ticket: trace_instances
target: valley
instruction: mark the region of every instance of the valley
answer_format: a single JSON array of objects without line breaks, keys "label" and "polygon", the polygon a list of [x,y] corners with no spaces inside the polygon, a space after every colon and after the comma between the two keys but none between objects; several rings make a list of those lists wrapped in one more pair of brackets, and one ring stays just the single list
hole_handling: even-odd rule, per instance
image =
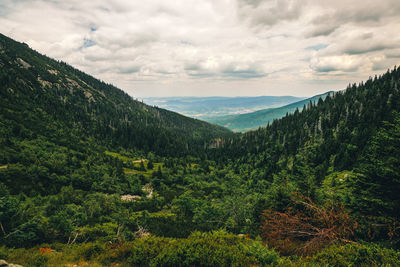
[{"label": "valley", "polygon": [[[287,97],[248,98],[250,104],[241,98],[229,98],[211,100],[193,99],[157,99],[149,105],[136,100],[120,89],[97,79],[63,62],[52,59],[33,50],[26,45],[0,34],[0,258],[24,266],[350,266],[398,266],[400,262],[399,242],[400,186],[400,69],[395,67],[380,75],[336,91],[306,99]],[[175,112],[212,115],[212,109],[225,116],[214,124],[182,115]],[[233,116],[234,111],[266,109]],[[179,108],[173,111],[165,110],[161,103]]]}]

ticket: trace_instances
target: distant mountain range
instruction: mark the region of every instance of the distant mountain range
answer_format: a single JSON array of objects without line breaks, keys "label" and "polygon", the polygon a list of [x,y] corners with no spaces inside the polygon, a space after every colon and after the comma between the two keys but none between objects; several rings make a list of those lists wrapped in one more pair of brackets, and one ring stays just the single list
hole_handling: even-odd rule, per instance
[{"label": "distant mountain range", "polygon": [[323,101],[327,95],[334,92],[328,92],[323,94],[317,95],[310,98],[289,96],[269,96],[247,97],[161,97],[143,98],[147,104],[156,106],[180,113],[184,115],[196,118],[225,127],[236,132],[243,132],[265,126],[275,119],[279,119],[294,112],[298,109],[300,110],[310,102],[316,103],[321,97]]},{"label": "distant mountain range", "polygon": [[279,119],[283,117],[287,114],[295,113],[296,109],[302,110],[304,106],[307,106],[310,102],[317,103],[320,98],[324,100],[328,94],[334,92],[328,92],[323,94],[318,95],[293,103],[276,108],[272,108],[264,109],[253,112],[242,114],[222,116],[212,117],[214,118],[208,118],[207,121],[226,127],[231,130],[238,132],[242,132],[258,128],[266,125],[271,122],[275,119]]},{"label": "distant mountain range", "polygon": [[221,116],[241,114],[252,112],[263,109],[280,107],[292,103],[305,99],[304,97],[282,96],[259,96],[257,97],[157,97],[145,98],[143,99],[145,103],[163,108],[180,113],[184,115],[208,121],[213,120],[216,116],[220,117]]}]

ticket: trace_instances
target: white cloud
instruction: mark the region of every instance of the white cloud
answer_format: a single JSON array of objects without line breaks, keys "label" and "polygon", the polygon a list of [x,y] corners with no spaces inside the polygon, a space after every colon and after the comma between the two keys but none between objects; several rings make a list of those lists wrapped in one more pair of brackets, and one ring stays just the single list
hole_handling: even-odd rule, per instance
[{"label": "white cloud", "polygon": [[400,63],[400,15],[400,2],[396,0],[333,1],[327,0],[181,0],[173,1],[151,0],[146,1],[126,0],[2,0],[0,4],[0,32],[18,40],[26,42],[36,50],[66,62],[108,82],[113,83],[135,96],[180,95],[310,95],[328,90],[340,90],[350,82],[357,82]]}]

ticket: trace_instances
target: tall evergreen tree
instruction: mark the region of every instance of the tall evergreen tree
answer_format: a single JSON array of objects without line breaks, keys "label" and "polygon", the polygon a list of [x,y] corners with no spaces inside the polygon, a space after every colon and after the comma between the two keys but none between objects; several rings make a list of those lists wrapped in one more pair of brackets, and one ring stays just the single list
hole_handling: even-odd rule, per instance
[{"label": "tall evergreen tree", "polygon": [[364,154],[360,168],[361,173],[353,182],[353,201],[352,205],[356,211],[364,215],[381,216],[390,216],[400,218],[400,114],[395,112],[395,119],[391,122],[385,122],[383,127],[376,133]]}]

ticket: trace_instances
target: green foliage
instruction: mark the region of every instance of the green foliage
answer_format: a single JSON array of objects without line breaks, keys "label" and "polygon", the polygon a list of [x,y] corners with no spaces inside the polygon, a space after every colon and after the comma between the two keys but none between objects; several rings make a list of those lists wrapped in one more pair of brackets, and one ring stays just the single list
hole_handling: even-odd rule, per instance
[{"label": "green foliage", "polygon": [[397,252],[391,249],[382,248],[377,245],[373,244],[359,244],[350,244],[342,246],[338,246],[334,245],[324,250],[311,258],[311,262],[314,264],[318,264],[322,265],[342,267],[351,266],[400,266],[400,252]]},{"label": "green foliage", "polygon": [[100,255],[101,254],[105,251],[105,247],[104,244],[94,243],[86,243],[88,244],[84,244],[78,247],[77,253],[82,256],[85,260],[89,260]]},{"label": "green foliage", "polygon": [[152,160],[149,160],[148,164],[147,162],[147,169],[152,170],[154,168],[154,164],[153,164]]},{"label": "green foliage", "polygon": [[349,203],[352,193],[351,181],[358,179],[358,174],[351,171],[343,171],[341,172],[334,172],[326,176],[323,181],[321,186],[318,190],[319,197],[326,200],[335,201],[339,201],[343,203]]},{"label": "green foliage", "polygon": [[353,196],[354,196],[352,205],[363,215],[384,216],[389,214],[400,220],[400,127],[400,114],[395,112],[393,122],[385,122],[383,127],[376,133],[369,144],[363,157],[359,172],[361,173],[357,178],[352,180]]},{"label": "green foliage", "polygon": [[44,267],[48,266],[48,258],[46,256],[42,255],[35,255],[37,256],[33,257],[32,262],[31,261],[32,266],[37,267]]},{"label": "green foliage", "polygon": [[5,242],[8,246],[15,247],[30,247],[43,241],[44,234],[40,224],[35,221],[31,221],[24,223],[19,226],[12,232],[5,236],[6,241]]},{"label": "green foliage", "polygon": [[132,255],[127,261],[136,266],[240,266],[257,265],[264,266],[277,264],[279,257],[277,253],[262,246],[260,241],[255,241],[249,240],[222,232],[208,233],[203,233],[195,232],[186,239],[180,239],[172,240],[153,238],[137,241],[141,245],[132,247]]}]

